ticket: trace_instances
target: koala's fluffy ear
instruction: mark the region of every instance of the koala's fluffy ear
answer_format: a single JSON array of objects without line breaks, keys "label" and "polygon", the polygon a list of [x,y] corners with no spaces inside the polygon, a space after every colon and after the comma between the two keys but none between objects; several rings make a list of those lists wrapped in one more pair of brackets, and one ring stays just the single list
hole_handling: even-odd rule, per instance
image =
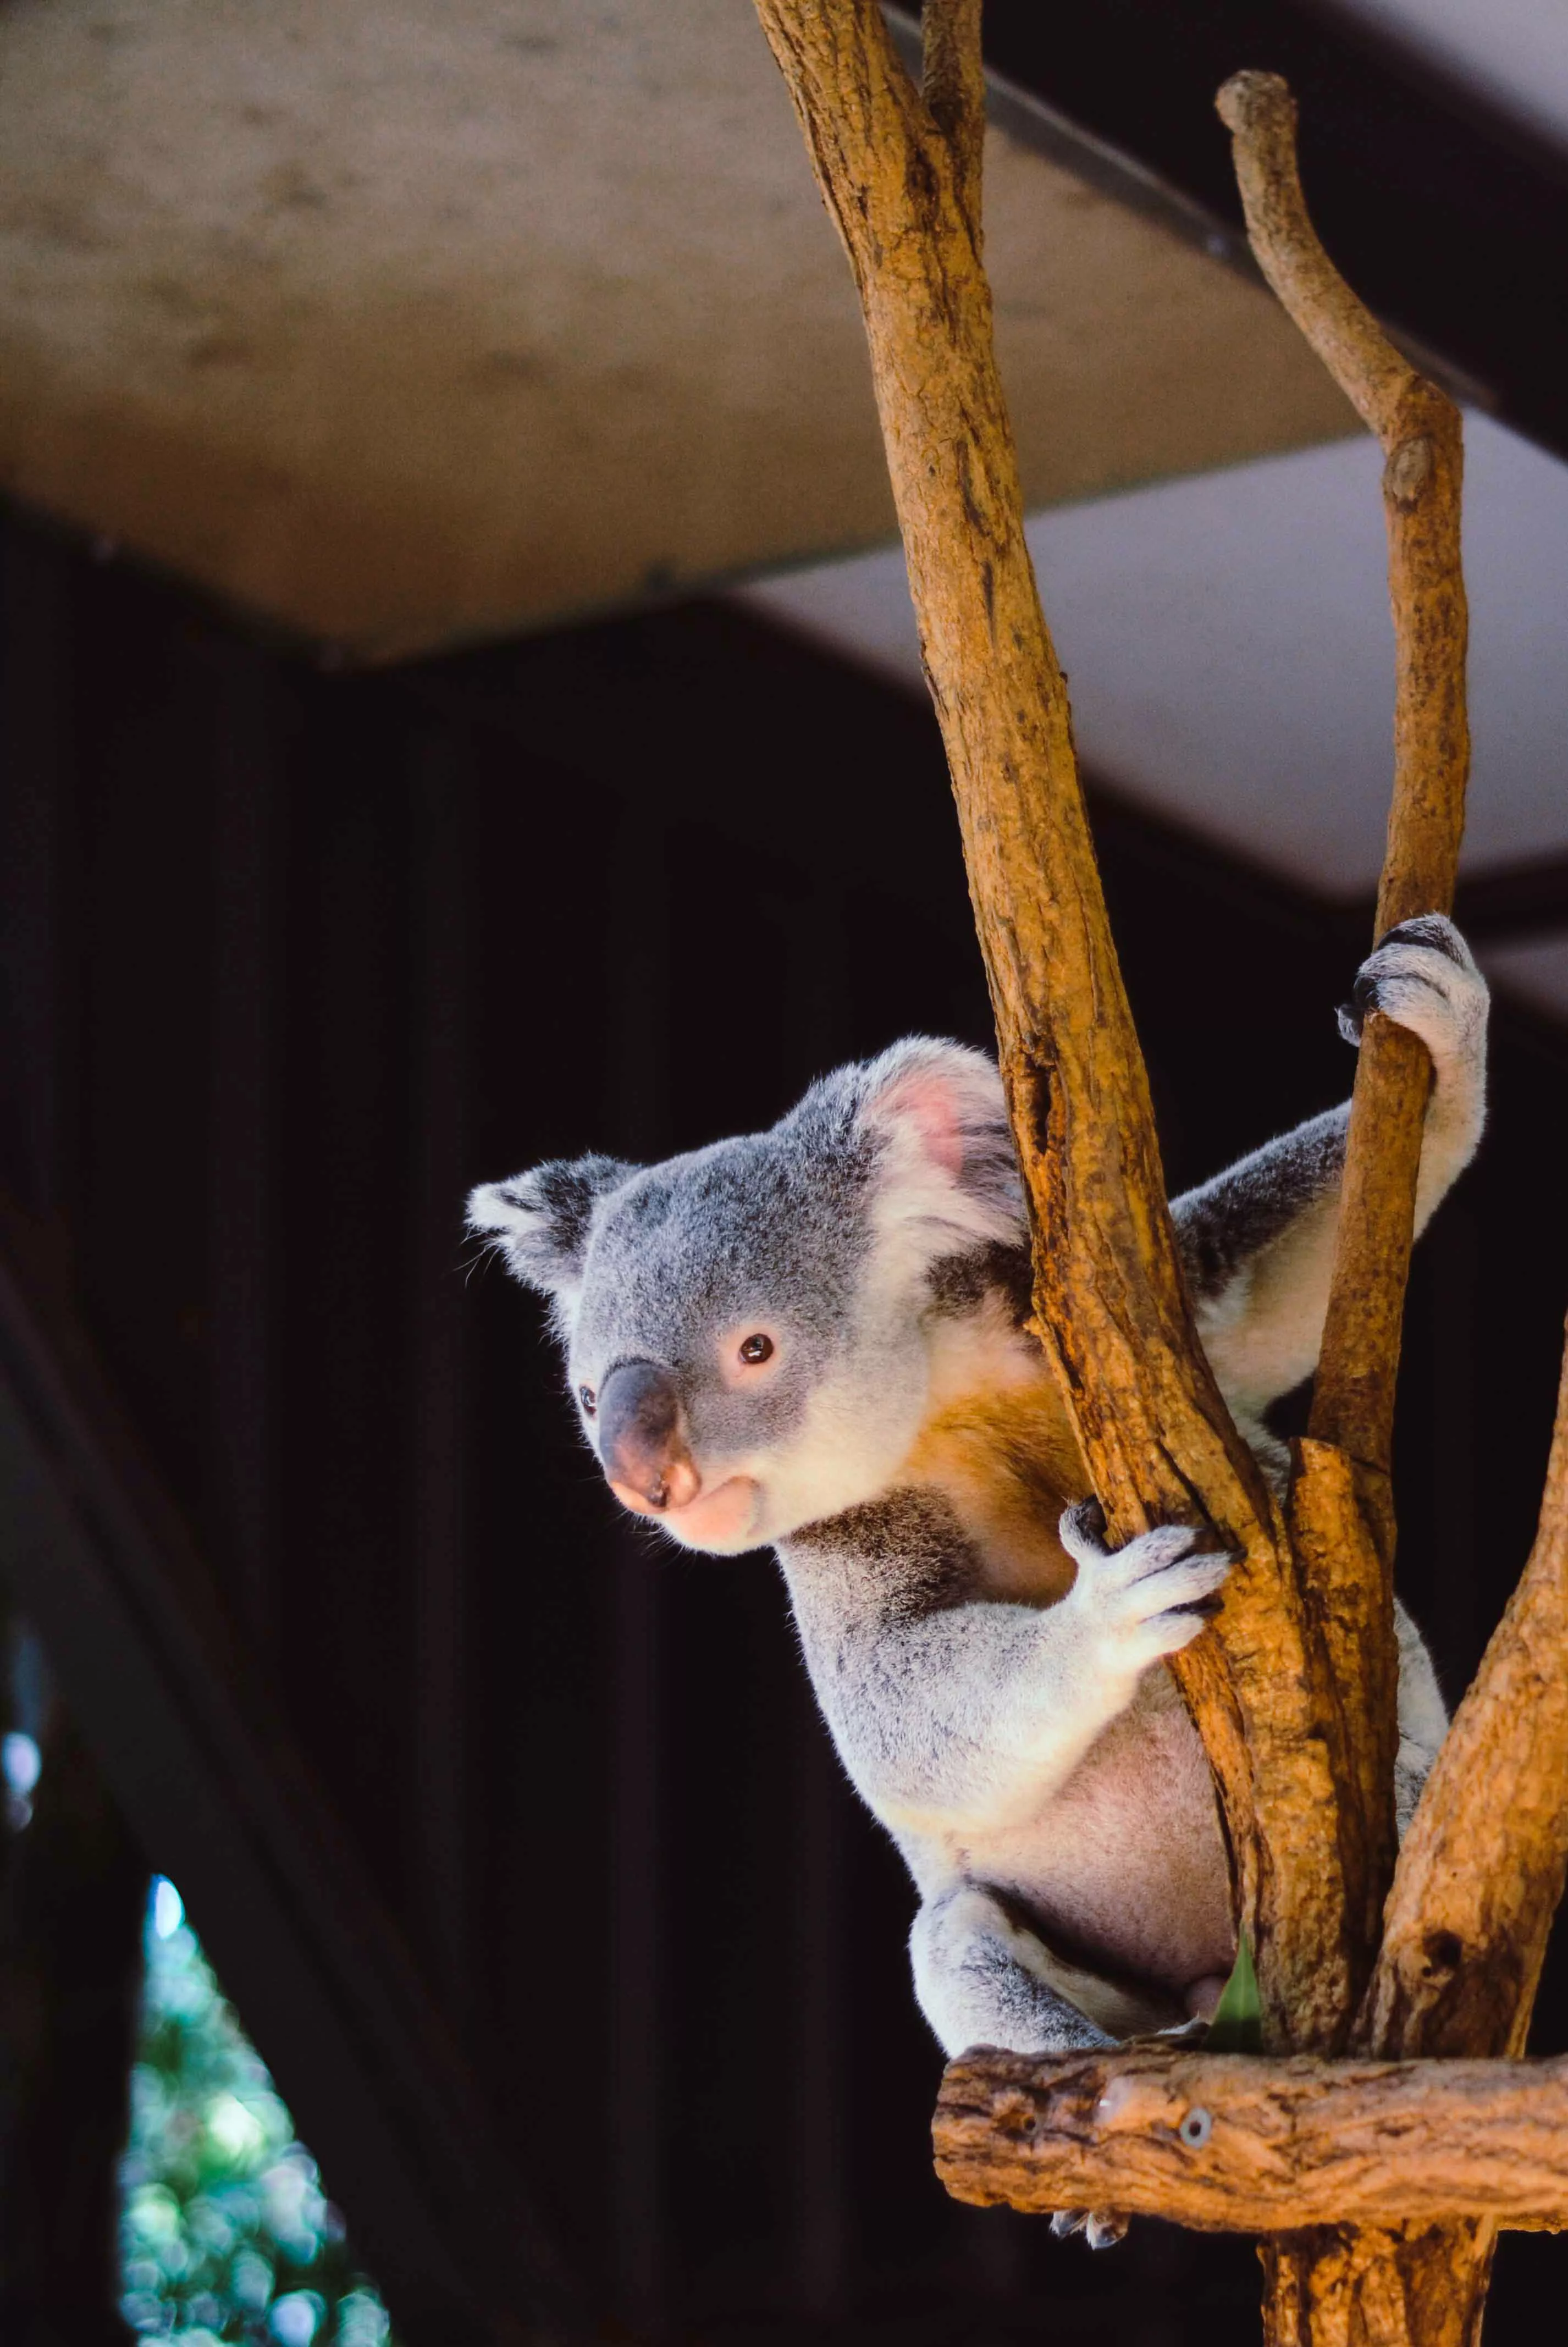
[{"label": "koala's fluffy ear", "polygon": [[580,1280],[593,1208],[598,1199],[620,1184],[637,1168],[626,1162],[599,1154],[548,1162],[507,1181],[475,1187],[467,1201],[467,1226],[472,1233],[493,1239],[512,1274],[524,1283],[560,1302],[569,1300]]},{"label": "koala's fluffy ear", "polygon": [[960,1245],[1018,1241],[1025,1231],[1021,1184],[999,1072],[988,1057],[959,1044],[916,1037],[896,1045],[865,1068],[860,1122],[886,1143],[882,1198],[885,1217],[924,1225],[935,1240],[947,1232]]}]

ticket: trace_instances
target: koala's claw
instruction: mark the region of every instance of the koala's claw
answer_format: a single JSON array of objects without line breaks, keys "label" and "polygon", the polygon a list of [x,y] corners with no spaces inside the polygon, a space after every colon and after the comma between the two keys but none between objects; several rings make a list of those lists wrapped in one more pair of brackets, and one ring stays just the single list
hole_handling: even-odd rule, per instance
[{"label": "koala's claw", "polygon": [[1097,1501],[1089,1501],[1065,1512],[1058,1527],[1061,1542],[1079,1568],[1072,1594],[1081,1611],[1091,1615],[1102,1636],[1137,1669],[1188,1645],[1220,1605],[1220,1588],[1239,1554],[1199,1545],[1209,1537],[1204,1530],[1179,1524],[1160,1526],[1112,1551],[1103,1541],[1103,1517]]},{"label": "koala's claw", "polygon": [[1109,1553],[1105,1541],[1106,1523],[1102,1505],[1097,1496],[1091,1496],[1066,1509],[1060,1519],[1059,1536],[1076,1562],[1083,1562],[1083,1551],[1090,1551],[1101,1558]]},{"label": "koala's claw", "polygon": [[1066,2239],[1081,2231],[1091,2250],[1098,2250],[1112,2246],[1124,2238],[1128,2229],[1128,2217],[1121,2212],[1106,2210],[1092,2211],[1078,2209],[1053,2211],[1050,2220],[1050,2229],[1054,2238]]},{"label": "koala's claw", "polygon": [[1416,917],[1389,928],[1357,975],[1350,1003],[1337,1011],[1340,1034],[1358,1044],[1367,1013],[1375,1010],[1417,1034],[1427,1047],[1438,1070],[1477,1047],[1484,1027],[1488,999],[1486,985],[1460,931],[1446,917],[1435,914]]}]

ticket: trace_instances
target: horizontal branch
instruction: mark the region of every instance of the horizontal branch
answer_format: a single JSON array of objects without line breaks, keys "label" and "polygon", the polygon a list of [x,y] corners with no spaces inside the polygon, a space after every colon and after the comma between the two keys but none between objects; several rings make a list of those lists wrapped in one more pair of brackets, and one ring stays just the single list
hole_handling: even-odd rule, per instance
[{"label": "horizontal branch", "polygon": [[956,2198],[1036,2212],[1083,2207],[1155,2215],[1195,2229],[1265,2233],[1323,2226],[1446,2222],[1480,2216],[1506,2229],[1568,2229],[1568,2062],[1331,2062],[1304,2055],[1278,2061],[1143,2045],[1061,2057],[1034,2057],[979,2049],[948,2065],[934,2124],[938,2175]]}]

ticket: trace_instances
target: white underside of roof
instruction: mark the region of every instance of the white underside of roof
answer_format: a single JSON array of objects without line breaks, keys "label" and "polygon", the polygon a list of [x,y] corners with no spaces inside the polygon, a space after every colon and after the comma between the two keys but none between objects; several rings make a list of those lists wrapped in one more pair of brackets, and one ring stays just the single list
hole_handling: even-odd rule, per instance
[{"label": "white underside of roof", "polygon": [[1561,0],[1332,0],[1338,14],[1358,19],[1559,145],[1568,146],[1568,14]]},{"label": "white underside of roof", "polygon": [[[1368,439],[1332,445],[1065,507],[1033,518],[1029,532],[1049,620],[1070,679],[1077,738],[1086,769],[1129,795],[1320,894],[1342,897],[1374,887],[1380,864],[1391,767],[1392,654],[1377,446]],[[1466,564],[1472,620],[1471,678],[1475,756],[1465,864],[1471,870],[1568,851],[1568,467],[1481,416],[1467,422]],[[754,605],[923,691],[901,555],[896,550],[794,573],[743,590]],[[1568,947],[1500,950],[1494,963],[1542,1001],[1568,1012]]]}]

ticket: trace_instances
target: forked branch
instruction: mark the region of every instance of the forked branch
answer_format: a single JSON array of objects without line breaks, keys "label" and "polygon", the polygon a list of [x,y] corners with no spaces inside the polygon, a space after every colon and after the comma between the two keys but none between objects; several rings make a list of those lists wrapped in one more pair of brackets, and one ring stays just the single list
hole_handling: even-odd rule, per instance
[{"label": "forked branch", "polygon": [[[1299,1449],[1289,1512],[1300,1585],[1310,1621],[1327,1653],[1345,1873],[1358,1989],[1369,1965],[1394,1860],[1393,1786],[1398,1671],[1392,1610],[1393,1523],[1387,1482],[1403,1307],[1430,1066],[1423,1045],[1375,1012],[1367,1019],[1352,1105],[1331,1289],[1314,1393],[1310,1440]],[[1385,448],[1384,497],[1396,661],[1395,774],[1377,928],[1450,906],[1462,828],[1469,754],[1465,706],[1466,621],[1460,542],[1462,450],[1459,411],[1396,348],[1324,251],[1307,210],[1296,164],[1295,101],[1282,78],[1245,71],[1223,86],[1216,105],[1229,129],[1252,249],[1275,292]]]}]

